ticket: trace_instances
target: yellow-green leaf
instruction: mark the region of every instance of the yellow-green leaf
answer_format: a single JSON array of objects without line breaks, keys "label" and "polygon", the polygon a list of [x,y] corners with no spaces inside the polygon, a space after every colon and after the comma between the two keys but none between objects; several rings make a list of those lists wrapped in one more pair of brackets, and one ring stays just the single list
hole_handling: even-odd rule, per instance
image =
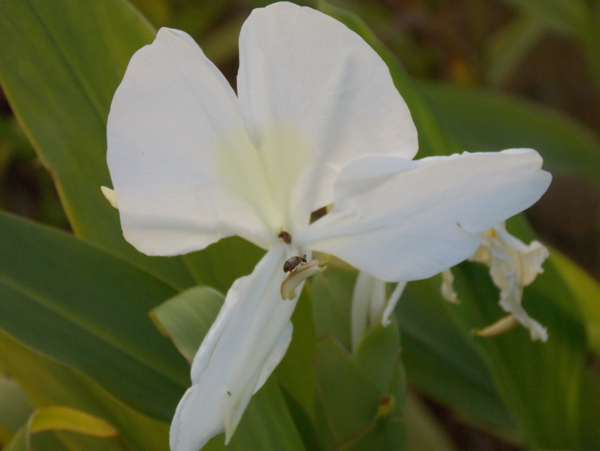
[{"label": "yellow-green leaf", "polygon": [[31,448],[31,435],[35,433],[54,430],[58,430],[75,432],[86,435],[105,438],[113,438],[118,436],[117,430],[108,423],[87,413],[72,408],[61,406],[49,406],[51,407],[40,408],[33,412],[26,425],[17,432],[11,441],[4,449],[8,451],[29,451]]}]

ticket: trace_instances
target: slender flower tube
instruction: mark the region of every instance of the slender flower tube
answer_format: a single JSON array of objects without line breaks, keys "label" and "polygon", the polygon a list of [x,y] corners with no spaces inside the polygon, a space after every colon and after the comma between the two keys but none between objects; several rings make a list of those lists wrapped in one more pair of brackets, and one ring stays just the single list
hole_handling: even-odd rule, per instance
[{"label": "slender flower tube", "polygon": [[[293,331],[290,319],[303,284],[296,278],[282,301],[283,264],[291,257],[305,255],[310,263],[312,250],[330,253],[384,281],[412,280],[429,277],[471,256],[480,244],[479,233],[537,202],[549,184],[550,175],[541,170],[542,158],[532,149],[514,149],[497,153],[456,155],[411,161],[417,151],[417,133],[408,108],[394,86],[387,66],[359,36],[334,19],[312,9],[280,2],[252,12],[239,34],[240,62],[236,93],[187,33],[162,28],[153,43],[139,50],[132,58],[112,103],[108,121],[108,162],[125,239],[147,255],[175,255],[202,249],[226,236],[238,235],[268,251],[250,274],[237,280],[227,293],[225,303],[195,357],[191,371],[192,385],[180,402],[171,427],[170,446],[173,451],[195,451],[223,430],[228,443],[253,393],[259,389],[286,352]],[[311,224],[311,212],[333,203],[333,210]]]}]

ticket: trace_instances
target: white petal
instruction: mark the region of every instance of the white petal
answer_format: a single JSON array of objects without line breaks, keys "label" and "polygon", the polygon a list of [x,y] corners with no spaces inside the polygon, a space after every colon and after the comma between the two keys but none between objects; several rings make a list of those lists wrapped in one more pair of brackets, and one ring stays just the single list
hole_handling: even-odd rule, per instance
[{"label": "white petal", "polygon": [[527,149],[514,149],[496,153],[479,153],[427,158],[419,161],[411,161],[389,157],[367,157],[353,162],[344,168],[336,184],[336,200],[332,211],[296,235],[296,243],[303,243],[311,248],[336,255],[359,269],[387,281],[412,280],[427,278],[462,261],[474,253],[480,242],[479,233],[530,206],[545,192],[552,176],[540,169],[543,160],[535,151]]},{"label": "white petal", "polygon": [[298,251],[280,243],[270,249],[256,267],[251,275],[237,279],[229,291],[223,307],[197,353],[192,364],[191,378],[193,385],[180,403],[171,427],[171,450],[176,451],[194,451],[202,447],[212,436],[225,430],[227,442],[230,439],[252,395],[259,389],[282,358],[290,342],[292,327],[290,318],[298,298],[284,302],[279,295],[280,285],[285,276],[282,267],[287,257]]},{"label": "white petal", "polygon": [[312,9],[285,2],[281,2],[253,11],[243,27],[240,37],[240,66],[237,87],[250,138],[262,154],[274,189],[279,193],[281,204],[289,209],[292,224],[307,225],[310,212],[333,202],[333,181],[343,165],[354,158],[368,154],[389,154],[411,159],[417,152],[417,132],[406,104],[394,86],[387,66],[370,46],[344,25],[330,17]]},{"label": "white petal", "polygon": [[[180,31],[162,28],[152,44],[144,47],[132,57],[123,80],[113,99],[107,125],[108,163],[115,191],[118,199],[122,225],[126,239],[142,252],[152,255],[173,255],[202,248],[222,237],[238,233],[265,247],[265,218],[259,219],[250,205],[252,199],[262,197],[259,181],[264,178],[260,171],[258,155],[247,138],[237,97],[223,76],[188,35]],[[245,232],[239,232],[241,223]]]}]

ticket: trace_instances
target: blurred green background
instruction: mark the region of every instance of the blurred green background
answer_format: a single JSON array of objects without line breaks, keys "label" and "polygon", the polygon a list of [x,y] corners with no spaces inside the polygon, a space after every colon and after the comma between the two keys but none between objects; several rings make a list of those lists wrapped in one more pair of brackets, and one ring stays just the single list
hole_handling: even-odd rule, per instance
[{"label": "blurred green background", "polygon": [[[443,130],[452,130],[456,151],[500,150],[510,147],[533,147],[541,153],[554,177],[550,190],[527,214],[539,237],[567,255],[600,280],[600,2],[593,0],[479,0],[333,1],[329,4],[357,13],[404,66],[433,111]],[[0,94],[0,208],[42,223],[68,230],[70,226],[57,195],[51,174],[37,156],[16,120],[4,95]],[[194,37],[211,60],[219,67],[234,86],[237,69],[237,39],[241,25],[252,9],[270,2],[244,0],[134,0],[133,4],[156,27],[167,26],[184,30]],[[516,438],[485,430],[484,426],[413,389],[407,405],[423,421],[408,423],[412,438],[412,449],[433,449],[522,450]],[[417,443],[419,428],[426,428],[419,434],[437,437],[441,442],[436,445]],[[588,367],[594,372],[600,371],[600,364],[595,354],[590,353]],[[430,142],[423,150],[427,153],[436,152]],[[297,2],[314,7],[315,2]]]}]

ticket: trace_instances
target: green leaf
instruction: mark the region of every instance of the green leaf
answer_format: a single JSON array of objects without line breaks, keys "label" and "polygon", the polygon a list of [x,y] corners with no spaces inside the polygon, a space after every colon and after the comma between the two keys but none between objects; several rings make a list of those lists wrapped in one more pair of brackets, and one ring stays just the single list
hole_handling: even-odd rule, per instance
[{"label": "green leaf", "polygon": [[600,417],[600,380],[597,369],[591,369],[584,372],[581,400],[581,424],[582,438],[581,449],[590,450],[597,449],[600,438],[600,428],[598,428],[598,420]]},{"label": "green leaf", "polygon": [[502,85],[515,69],[519,66],[523,59],[534,47],[543,35],[545,30],[544,22],[533,15],[523,14],[513,20],[493,35],[489,45],[487,53],[488,63],[488,71],[487,76],[489,81],[492,86],[498,86]]},{"label": "green leaf", "polygon": [[[2,403],[0,403],[0,426],[10,431],[16,431],[25,423],[32,412],[32,408],[30,404],[27,400],[17,382],[13,379],[3,374],[0,374],[0,399],[2,399]],[[0,444],[3,442],[0,439]]]},{"label": "green leaf", "polygon": [[[172,27],[177,29],[184,30],[193,37],[197,37],[204,34],[220,21],[222,16],[230,13],[231,5],[229,2],[221,0],[205,0],[201,2],[179,2],[171,23]],[[200,40],[201,48],[203,48],[202,42]]]},{"label": "green leaf", "polygon": [[343,344],[347,350],[351,348],[350,318],[352,294],[357,274],[356,270],[342,269],[338,266],[338,260],[329,263],[329,268],[326,272],[317,274],[311,278],[311,287],[313,298],[318,301],[313,303],[313,310],[316,338],[320,340],[328,336],[333,336]]},{"label": "green leaf", "polygon": [[434,416],[423,402],[414,394],[409,391],[405,411],[407,433],[408,451],[456,451],[449,434],[438,420]]},{"label": "green leaf", "polygon": [[[286,354],[276,369],[274,374],[282,388],[294,399],[296,404],[302,408],[305,416],[314,423],[316,419],[314,410],[316,393],[314,361],[317,347],[313,317],[311,288],[310,283],[306,283],[291,319],[294,328],[290,345]],[[315,433],[312,429],[307,434]]]},{"label": "green leaf", "polygon": [[170,26],[169,22],[170,22],[171,13],[170,2],[167,0],[132,0],[131,4],[137,8],[143,16],[147,18],[154,26],[158,28],[162,26]]},{"label": "green leaf", "polygon": [[[520,327],[499,337],[490,338],[476,337],[471,338],[484,357],[500,393],[513,414],[517,417],[530,446],[548,449],[579,449],[581,445],[580,418],[581,388],[586,349],[585,331],[577,307],[577,302],[550,261],[544,264],[545,272],[524,290],[524,306],[530,315],[548,328],[550,338],[547,343],[532,342],[526,329]],[[499,294],[484,266],[466,262],[453,269],[460,305],[448,305],[447,309],[467,334],[470,330],[483,328],[505,315],[498,305]],[[521,230],[526,224],[512,220],[513,229]],[[520,233],[516,236],[524,237],[527,233]]]},{"label": "green leaf", "polygon": [[5,451],[29,451],[30,447],[29,438],[27,432],[28,431],[24,428],[18,431],[13,437],[11,441],[2,449]]},{"label": "green leaf", "polygon": [[186,290],[155,308],[150,313],[152,319],[163,335],[171,338],[180,353],[191,363],[204,337],[217,316],[224,302],[224,295],[212,288],[200,286]]},{"label": "green leaf", "polygon": [[[318,405],[322,407],[323,424],[319,426],[324,443],[332,442],[327,448],[350,450],[360,450],[379,449],[400,450],[405,448],[406,438],[403,421],[401,417],[406,389],[406,382],[401,364],[397,364],[391,371],[387,371],[387,361],[381,375],[376,373],[377,369],[369,366],[379,358],[371,360],[364,356],[355,361],[334,338],[329,337],[318,344],[315,364],[317,380]],[[385,340],[395,340],[396,352],[391,358],[398,363],[398,331],[381,334],[381,330],[375,330],[372,338],[367,339],[366,347],[375,341],[380,341],[385,349],[390,349]],[[387,383],[377,386],[385,378]],[[363,365],[369,365],[368,371],[365,371]]]},{"label": "green leaf", "polygon": [[[229,445],[223,449],[228,450],[244,451],[251,450],[277,451],[282,450],[301,451],[305,449],[301,438],[291,416],[281,390],[273,378],[269,378],[263,387],[253,396]],[[216,439],[223,441],[222,435]]]},{"label": "green leaf", "polygon": [[[382,391],[389,390],[390,382],[400,360],[400,333],[395,318],[387,328],[380,325],[374,327],[366,333],[359,343],[354,353],[354,359],[358,367],[362,369],[378,387]],[[404,394],[401,400],[396,399],[396,403],[404,404]]]},{"label": "green leaf", "polygon": [[317,390],[322,402],[324,412],[338,444],[344,442],[367,428],[376,417],[382,392],[371,379],[355,365],[350,355],[333,338],[328,338],[318,344],[316,362]]},{"label": "green leaf", "polygon": [[587,334],[591,348],[598,354],[600,354],[600,285],[597,280],[592,277],[576,264],[556,250],[552,248],[550,254],[550,260],[566,283],[578,301],[579,306],[582,310],[585,323],[587,327]]},{"label": "green leaf", "polygon": [[123,261],[69,235],[0,213],[0,228],[3,232],[3,238],[0,242],[0,254],[10,257],[0,259],[0,327],[22,342],[59,361],[85,372],[110,392],[140,411],[164,420],[169,420],[188,380],[187,366],[168,342],[157,333],[147,313],[160,302],[174,295],[171,287]]},{"label": "green leaf", "polygon": [[220,240],[201,251],[188,254],[183,257],[198,284],[212,286],[223,293],[227,292],[235,280],[242,276],[250,274],[266,251],[237,236],[233,236]]},{"label": "green leaf", "polygon": [[[286,402],[280,388],[271,376],[265,384],[252,398],[229,445],[224,446],[224,435],[220,434],[209,441],[203,450],[237,450],[242,451],[251,449],[270,450],[303,450],[302,441],[287,407]],[[199,287],[187,291],[164,303],[152,311],[152,315],[160,330],[170,337],[187,360],[192,360],[195,353],[217,315],[224,298],[223,295],[210,288]]]},{"label": "green leaf", "polygon": [[544,21],[556,30],[580,38],[585,31],[586,19],[586,7],[584,1],[580,0],[504,0],[508,3],[512,4]]},{"label": "green leaf", "polygon": [[[163,451],[168,449],[168,425],[149,418],[133,410],[110,395],[86,375],[30,349],[12,338],[4,332],[0,331],[0,361],[13,378],[18,381],[24,392],[33,405],[39,408],[60,405],[84,411],[109,423],[117,429],[128,450],[151,451]],[[70,449],[83,449],[90,451],[122,450],[118,442],[108,442],[104,439],[94,439],[73,433],[61,433],[60,437],[66,443],[70,444]],[[38,439],[37,435],[33,437],[34,445]],[[39,433],[40,438],[48,433]],[[41,450],[61,448],[40,448]]]},{"label": "green leaf", "polygon": [[[15,447],[9,444],[8,449],[21,449],[25,451],[30,448],[30,435],[41,432],[53,430],[63,430],[96,437],[109,438],[115,438],[118,434],[117,430],[107,422],[81,411],[69,407],[59,406],[48,407],[36,409],[30,417],[25,427],[17,433],[14,443],[19,444]],[[20,446],[24,441],[27,445],[23,447]],[[23,439],[23,431],[25,436]]]},{"label": "green leaf", "polygon": [[368,451],[377,450],[400,451],[405,450],[407,441],[404,421],[398,415],[384,421],[377,421],[373,427],[357,440],[342,447],[341,449],[351,451]]},{"label": "green leaf", "polygon": [[529,147],[538,150],[544,159],[544,168],[552,173],[568,173],[586,176],[596,184],[600,178],[600,143],[594,133],[561,114],[522,100],[470,88],[435,84],[421,84],[422,88],[428,93],[437,116],[446,133],[455,136],[463,150],[472,152],[493,151],[518,147]]},{"label": "green leaf", "polygon": [[[530,445],[534,447],[553,449],[579,449],[584,440],[580,434],[579,412],[581,402],[585,402],[580,393],[582,372],[586,349],[585,336],[577,303],[550,262],[546,262],[544,274],[525,290],[524,305],[530,315],[549,328],[550,339],[548,343],[532,343],[526,330],[519,328],[500,337],[490,338],[473,337],[470,333],[472,329],[478,329],[494,322],[506,314],[498,305],[499,293],[492,283],[486,267],[467,262],[453,269],[456,279],[456,286],[461,304],[453,305],[439,299],[439,284],[433,285],[433,280],[412,282],[408,285],[397,313],[403,331],[404,359],[409,376],[413,382],[428,393],[477,417],[485,419],[501,427],[510,428],[514,416]],[[518,218],[510,222],[519,229],[518,236],[526,240],[529,233]],[[456,320],[456,325],[449,322],[450,317]],[[505,413],[505,404],[510,410],[510,414]]]},{"label": "green leaf", "polygon": [[238,50],[238,39],[243,24],[246,18],[245,16],[234,17],[227,19],[227,14],[219,27],[206,34],[201,43],[203,51],[210,60],[216,65],[220,67],[237,58]]},{"label": "green leaf", "polygon": [[8,0],[3,3],[0,19],[0,70],[0,82],[13,109],[34,147],[53,175],[66,212],[76,234],[111,251],[178,288],[186,288],[194,283],[181,258],[150,258],[136,251],[123,239],[117,213],[100,193],[100,185],[111,186],[105,158],[106,150],[106,121],[112,97],[122,77],[131,55],[138,49],[153,40],[154,32],[129,4],[121,0],[108,0],[97,2],[82,0]]},{"label": "green leaf", "polygon": [[467,334],[449,319],[446,302],[440,297],[440,281],[434,279],[409,282],[395,312],[402,332],[403,359],[410,382],[434,399],[479,419],[483,420],[503,429],[515,429],[515,420],[506,407],[495,386],[492,376],[485,362]]},{"label": "green leaf", "polygon": [[[312,297],[316,336],[320,340],[315,358],[317,385],[316,429],[324,449],[404,449],[406,441],[404,422],[401,417],[406,393],[406,377],[400,361],[399,331],[395,321],[388,327],[374,327],[363,336],[352,357],[346,350],[351,348],[350,327],[350,317],[352,294],[357,271],[333,257],[325,273],[315,275],[310,283]],[[391,410],[379,417],[380,403],[390,402]]]}]

